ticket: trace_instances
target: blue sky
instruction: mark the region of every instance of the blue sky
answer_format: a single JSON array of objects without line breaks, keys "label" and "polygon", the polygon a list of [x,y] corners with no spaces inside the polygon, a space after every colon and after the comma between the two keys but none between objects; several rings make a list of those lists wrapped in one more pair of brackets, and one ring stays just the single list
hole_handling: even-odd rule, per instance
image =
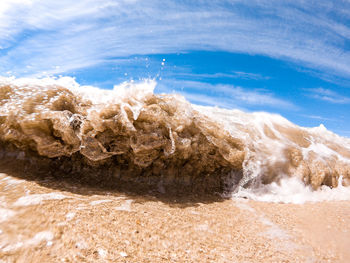
[{"label": "blue sky", "polygon": [[350,136],[350,1],[344,1],[259,0],[241,1],[193,1],[83,0],[79,1],[55,0],[0,0],[0,75],[21,77],[72,76],[80,83],[109,89],[120,82],[148,78],[156,79],[158,84],[155,92],[180,93],[195,104],[214,105],[226,108],[238,108],[247,111],[264,111],[278,113],[301,126],[317,126],[322,123],[329,129],[345,136]]}]

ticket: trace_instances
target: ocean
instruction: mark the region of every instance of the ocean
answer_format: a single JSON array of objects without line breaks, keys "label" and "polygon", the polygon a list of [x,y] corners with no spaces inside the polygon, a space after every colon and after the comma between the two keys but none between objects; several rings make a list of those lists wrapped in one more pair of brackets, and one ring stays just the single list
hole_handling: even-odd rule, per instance
[{"label": "ocean", "polygon": [[113,90],[105,90],[89,86],[80,86],[72,77],[31,79],[0,78],[0,123],[0,137],[3,156],[15,156],[28,164],[34,165],[48,174],[80,177],[100,181],[129,181],[136,184],[156,187],[162,191],[219,192],[228,197],[243,197],[261,201],[302,203],[307,201],[350,200],[350,139],[334,134],[323,126],[312,128],[300,127],[279,115],[262,112],[247,113],[239,110],[230,110],[190,104],[184,97],[174,94],[157,94],[153,92],[156,85],[156,81],[128,82],[115,86]]}]

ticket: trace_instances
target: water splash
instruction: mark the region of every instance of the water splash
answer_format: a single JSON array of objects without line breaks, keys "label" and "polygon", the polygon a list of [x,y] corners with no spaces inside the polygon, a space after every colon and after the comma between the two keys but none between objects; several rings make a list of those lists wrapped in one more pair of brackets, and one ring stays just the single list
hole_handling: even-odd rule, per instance
[{"label": "water splash", "polygon": [[[98,177],[103,172],[118,180],[131,178],[135,181],[168,186],[185,185],[196,191],[206,187],[213,191],[233,191],[234,195],[245,195],[254,199],[252,191],[278,192],[279,187],[286,189],[285,184],[296,190],[298,184],[310,192],[327,186],[341,190],[350,184],[350,140],[339,136],[329,131],[323,126],[312,128],[299,127],[279,115],[260,112],[253,113],[192,105],[179,95],[154,94],[155,81],[151,81],[123,83],[112,90],[103,90],[88,86],[81,86],[71,78],[65,78],[28,79],[0,78],[0,140],[4,156],[11,154],[7,149],[18,149],[21,159],[47,163],[51,172],[62,171],[66,174],[86,174],[88,170]],[[284,190],[279,192],[277,196],[282,196]],[[296,196],[294,192],[288,196]]]}]

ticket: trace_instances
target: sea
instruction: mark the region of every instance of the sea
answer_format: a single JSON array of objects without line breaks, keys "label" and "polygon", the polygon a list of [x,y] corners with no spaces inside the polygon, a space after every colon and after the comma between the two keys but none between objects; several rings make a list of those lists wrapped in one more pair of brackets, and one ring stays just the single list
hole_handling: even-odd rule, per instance
[{"label": "sea", "polygon": [[162,193],[178,191],[206,194],[216,192],[226,198],[238,199],[242,198],[265,202],[286,203],[300,203],[339,200],[350,200],[350,139],[338,135],[328,130],[323,126],[309,128],[296,125],[280,115],[263,112],[246,112],[191,104],[183,96],[174,94],[155,94],[156,81],[150,80],[125,82],[115,86],[111,91],[96,87],[79,85],[72,77],[48,78],[43,79],[3,77],[0,81],[0,157],[15,160],[26,169],[36,169],[41,176],[84,178],[84,182],[91,180],[95,184],[105,181],[109,183],[128,182],[153,188]]}]

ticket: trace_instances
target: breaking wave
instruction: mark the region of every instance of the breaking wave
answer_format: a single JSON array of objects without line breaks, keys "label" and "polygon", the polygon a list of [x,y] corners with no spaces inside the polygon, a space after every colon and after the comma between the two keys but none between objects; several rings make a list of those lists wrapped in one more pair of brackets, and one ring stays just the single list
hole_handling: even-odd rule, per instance
[{"label": "breaking wave", "polygon": [[[50,173],[67,176],[92,176],[101,180],[126,181],[141,184],[154,185],[164,190],[185,189],[192,191],[217,192],[269,201],[276,200],[286,202],[290,199],[280,199],[288,187],[305,189],[304,196],[307,200],[314,200],[315,193],[334,191],[340,192],[337,198],[326,195],[328,199],[349,199],[350,171],[350,139],[341,137],[329,131],[323,126],[312,128],[299,127],[278,115],[260,112],[254,113],[193,105],[186,101],[181,95],[153,94],[156,83],[152,81],[123,83],[112,90],[103,90],[88,86],[80,86],[72,78],[65,77],[57,79],[28,79],[0,78],[0,141],[2,158],[15,157]],[[278,193],[270,198],[266,197],[272,193]]]}]

